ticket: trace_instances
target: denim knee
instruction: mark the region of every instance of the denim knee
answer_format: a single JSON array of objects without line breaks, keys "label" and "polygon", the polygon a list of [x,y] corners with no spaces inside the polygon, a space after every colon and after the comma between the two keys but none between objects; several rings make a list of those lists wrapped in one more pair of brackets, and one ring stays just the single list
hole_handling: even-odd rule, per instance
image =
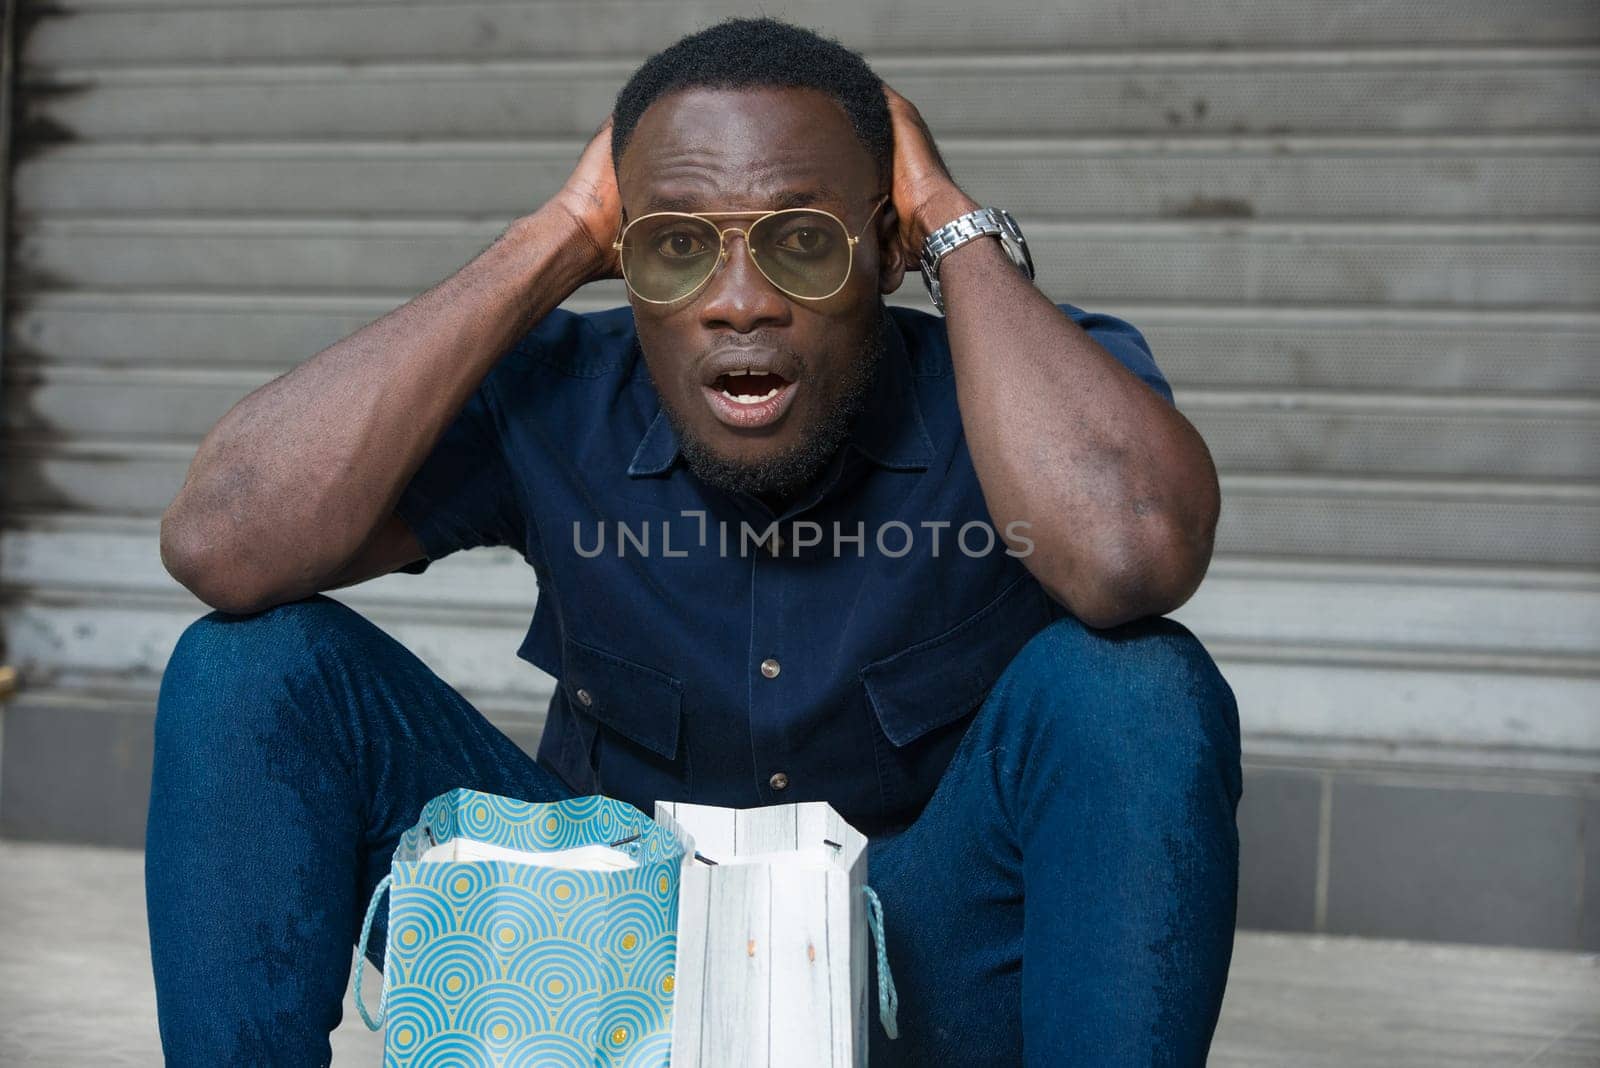
[{"label": "denim knee", "polygon": [[1103,630],[1091,629],[1069,615],[1038,631],[1010,662],[990,697],[1005,705],[997,724],[1001,736],[991,744],[1015,746],[1034,757],[1055,751],[1075,763],[1129,762],[1145,767],[1166,766],[1187,771],[1206,770],[1220,773],[1232,796],[1240,792],[1238,715],[1233,692],[1201,642],[1181,624],[1167,618],[1151,618]]},{"label": "denim knee", "polygon": [[341,635],[354,635],[364,620],[350,608],[320,594],[248,615],[237,615],[215,610],[193,621],[182,632],[164,669],[157,704],[157,734],[216,725],[219,720],[236,729],[257,712],[295,707],[296,702],[279,700],[294,678],[315,670],[319,646]]}]

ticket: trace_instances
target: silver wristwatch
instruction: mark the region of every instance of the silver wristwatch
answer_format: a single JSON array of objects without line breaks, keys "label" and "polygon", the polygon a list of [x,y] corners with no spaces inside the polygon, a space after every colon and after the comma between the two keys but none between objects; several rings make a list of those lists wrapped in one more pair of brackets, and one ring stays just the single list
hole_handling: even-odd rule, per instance
[{"label": "silver wristwatch", "polygon": [[943,314],[944,306],[938,275],[938,265],[943,256],[970,240],[987,235],[997,236],[1009,258],[1030,280],[1034,278],[1034,268],[1029,250],[1019,227],[1010,213],[1001,208],[981,207],[965,214],[933,231],[925,240],[920,256],[921,274],[935,306]]}]

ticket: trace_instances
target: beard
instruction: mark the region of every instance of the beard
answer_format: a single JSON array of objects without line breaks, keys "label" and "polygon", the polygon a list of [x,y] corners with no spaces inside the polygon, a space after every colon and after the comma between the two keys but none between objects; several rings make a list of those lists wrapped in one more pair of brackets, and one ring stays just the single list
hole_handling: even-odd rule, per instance
[{"label": "beard", "polygon": [[[854,421],[866,403],[886,349],[885,331],[893,328],[886,307],[880,301],[877,327],[869,331],[852,358],[844,363],[836,401],[802,431],[801,439],[786,451],[754,462],[734,460],[720,455],[690,431],[665,399],[661,403],[678,438],[680,450],[691,472],[707,484],[727,492],[779,498],[789,498],[816,478],[848,437]],[[808,364],[798,353],[789,352],[805,373]]]}]

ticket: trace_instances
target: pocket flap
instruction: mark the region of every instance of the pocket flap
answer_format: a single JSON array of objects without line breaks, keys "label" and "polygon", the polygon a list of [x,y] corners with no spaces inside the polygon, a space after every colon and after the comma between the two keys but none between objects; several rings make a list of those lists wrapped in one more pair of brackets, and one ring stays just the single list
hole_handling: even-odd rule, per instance
[{"label": "pocket flap", "polygon": [[678,746],[681,720],[682,682],[661,672],[567,637],[563,639],[560,684],[576,713],[591,715],[623,736],[664,757],[674,759]]},{"label": "pocket flap", "polygon": [[979,705],[1016,653],[1054,617],[1048,597],[1030,574],[1024,573],[987,605],[949,630],[867,665],[859,672],[885,735],[896,747],[903,747],[931,730],[957,721]]}]

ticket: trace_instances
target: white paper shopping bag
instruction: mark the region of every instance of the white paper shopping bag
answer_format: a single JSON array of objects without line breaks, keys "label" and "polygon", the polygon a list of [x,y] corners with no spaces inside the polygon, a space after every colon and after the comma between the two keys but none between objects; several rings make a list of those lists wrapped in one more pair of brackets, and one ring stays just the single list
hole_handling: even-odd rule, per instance
[{"label": "white paper shopping bag", "polygon": [[[655,820],[692,838],[696,859],[681,870],[672,1052],[672,1068],[860,1068],[867,1064],[868,962],[875,948],[880,970],[880,1014],[890,1038],[895,1037],[893,985],[882,949],[881,916],[873,917],[877,899],[868,886],[866,839],[823,801],[744,809],[657,802]],[[871,925],[876,944],[868,945]]]}]

